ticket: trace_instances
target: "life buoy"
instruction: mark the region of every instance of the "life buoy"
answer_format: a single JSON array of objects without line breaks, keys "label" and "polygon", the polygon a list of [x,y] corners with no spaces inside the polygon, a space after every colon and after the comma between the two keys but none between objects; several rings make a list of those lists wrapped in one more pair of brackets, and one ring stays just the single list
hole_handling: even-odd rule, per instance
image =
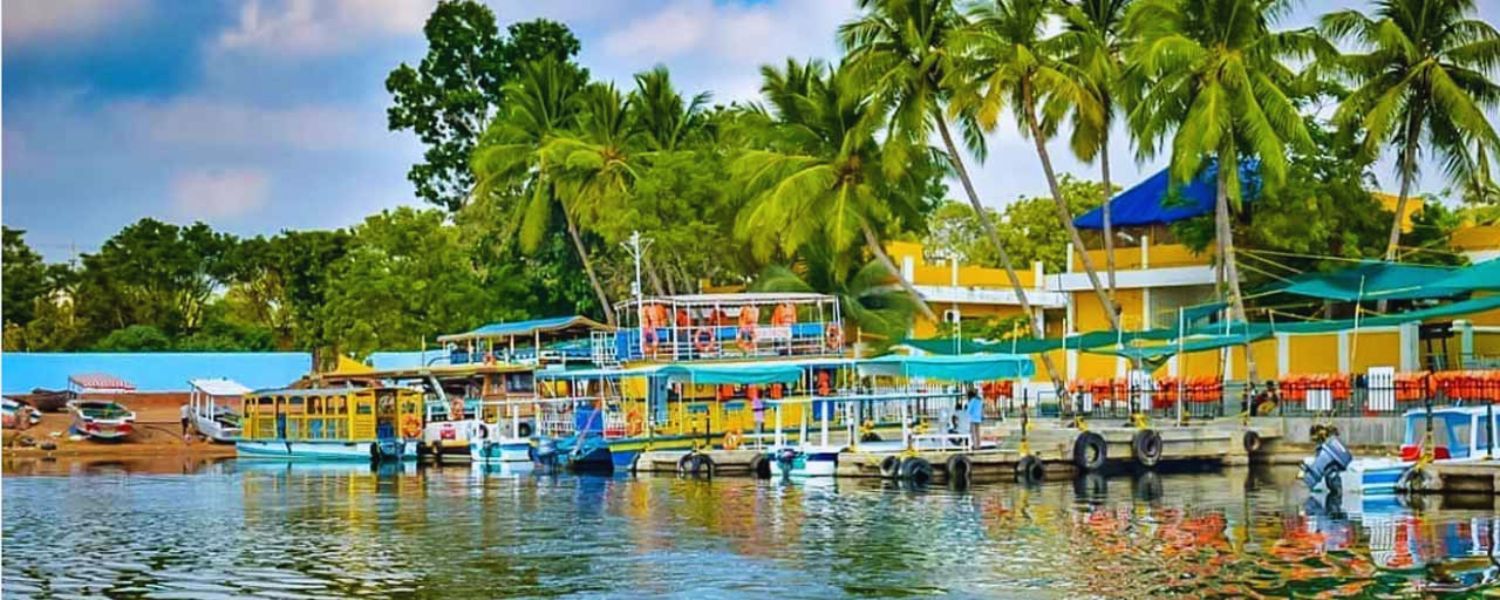
[{"label": "life buoy", "polygon": [[403,437],[413,439],[421,437],[422,433],[422,427],[420,418],[413,414],[409,414],[402,418],[402,430]]},{"label": "life buoy", "polygon": [[743,440],[743,434],[737,429],[733,429],[726,433],[723,442],[723,448],[726,450],[736,450],[741,444]]},{"label": "life buoy", "polygon": [[842,348],[842,334],[840,326],[836,323],[829,323],[826,329],[825,336],[825,342],[828,348],[832,350],[837,350]]},{"label": "life buoy", "polygon": [[713,352],[716,348],[714,331],[709,327],[701,327],[695,331],[693,336],[695,348],[699,351],[705,353]]},{"label": "life buoy", "polygon": [[644,429],[644,420],[641,414],[638,410],[631,410],[627,415],[627,425],[626,430],[628,435],[632,436],[636,436],[642,433]]}]

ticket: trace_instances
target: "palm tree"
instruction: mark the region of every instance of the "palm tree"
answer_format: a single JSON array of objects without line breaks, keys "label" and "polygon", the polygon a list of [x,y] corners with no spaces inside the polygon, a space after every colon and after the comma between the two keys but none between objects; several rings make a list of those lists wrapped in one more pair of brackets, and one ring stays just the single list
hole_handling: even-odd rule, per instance
[{"label": "palm tree", "polygon": [[[950,90],[945,85],[953,63],[948,51],[951,35],[965,24],[949,0],[859,0],[862,15],[839,28],[840,44],[848,51],[847,64],[881,101],[891,106],[890,135],[885,146],[886,170],[899,169],[909,147],[925,147],[934,127],[943,139],[943,155],[954,171],[985,232],[996,249],[1001,264],[1036,337],[1045,335],[991,218],[984,209],[949,128],[947,108]],[[982,160],[985,153],[984,138],[970,115],[958,115],[967,148]],[[1060,396],[1067,394],[1061,376],[1050,356],[1043,352],[1040,359]]]},{"label": "palm tree", "polygon": [[[1424,144],[1441,159],[1450,175],[1460,179],[1484,178],[1488,167],[1483,150],[1500,151],[1500,140],[1484,112],[1500,104],[1500,87],[1489,79],[1500,62],[1500,36],[1491,24],[1469,17],[1475,9],[1473,0],[1378,0],[1374,19],[1352,9],[1324,15],[1320,26],[1334,40],[1353,40],[1369,51],[1343,57],[1334,64],[1357,88],[1340,104],[1333,118],[1338,125],[1362,130],[1364,151],[1372,158],[1387,142],[1400,149],[1397,167],[1401,182],[1385,260],[1395,260],[1400,240],[1402,220]],[[1469,153],[1473,147],[1480,148],[1477,162]]]},{"label": "palm tree", "polygon": [[705,110],[710,96],[706,91],[685,100],[672,84],[668,70],[661,65],[635,76],[636,90],[632,92],[630,102],[638,126],[644,135],[646,145],[650,151],[676,151],[680,149],[704,128],[707,117]]},{"label": "palm tree", "polygon": [[1102,123],[1101,109],[1085,80],[1068,65],[1056,59],[1057,46],[1044,38],[1044,29],[1055,7],[1053,0],[996,0],[974,6],[970,14],[972,22],[951,40],[960,57],[949,75],[953,78],[955,110],[975,113],[981,127],[988,131],[994,130],[1006,104],[1012,109],[1026,136],[1031,139],[1041,163],[1060,221],[1075,248],[1112,329],[1122,329],[1113,299],[1102,283],[1073,221],[1072,212],[1062,195],[1046,143],[1053,132],[1038,113],[1038,107],[1045,102],[1056,111],[1068,106],[1082,115],[1080,121]]},{"label": "palm tree", "polygon": [[578,227],[575,208],[558,191],[546,150],[547,146],[575,121],[578,103],[577,96],[585,79],[576,66],[548,57],[524,66],[518,78],[505,86],[507,109],[488,128],[475,151],[472,167],[476,177],[475,195],[481,197],[497,193],[512,181],[525,180],[529,199],[517,207],[518,215],[512,220],[518,230],[521,250],[535,252],[549,228],[554,203],[560,203],[568,231],[608,323],[615,324],[614,311],[596,273]]},{"label": "palm tree", "polygon": [[[891,221],[893,204],[916,200],[912,195],[892,193],[895,183],[887,181],[881,167],[880,147],[874,135],[883,124],[884,113],[868,92],[857,87],[846,69],[831,69],[817,60],[800,64],[790,59],[783,70],[763,66],[763,92],[775,115],[766,128],[769,135],[763,147],[745,151],[731,166],[732,175],[749,191],[751,201],[741,212],[736,228],[738,237],[749,240],[758,257],[769,257],[774,241],[788,257],[808,244],[826,240],[834,253],[846,251],[860,238],[873,256],[893,273],[901,273],[885,251],[875,225]],[[928,319],[938,320],[909,281],[897,275],[901,285]]]},{"label": "palm tree", "polygon": [[[1311,30],[1272,32],[1271,20],[1285,9],[1289,0],[1139,0],[1127,16],[1127,28],[1140,36],[1131,58],[1153,82],[1127,116],[1143,157],[1154,157],[1161,143],[1171,140],[1170,174],[1173,182],[1186,182],[1206,167],[1216,169],[1215,227],[1221,271],[1227,281],[1235,318],[1246,320],[1230,224],[1231,210],[1239,209],[1242,193],[1240,164],[1257,158],[1261,177],[1268,187],[1286,180],[1288,145],[1308,149],[1313,143],[1303,120],[1289,94],[1296,84],[1296,75],[1281,61],[1331,53]],[[1247,346],[1246,357],[1250,382],[1257,379],[1255,361]]]},{"label": "palm tree", "polygon": [[1116,290],[1116,267],[1110,196],[1113,192],[1108,146],[1117,106],[1122,95],[1126,90],[1123,84],[1125,71],[1124,54],[1131,41],[1125,34],[1123,24],[1125,14],[1131,0],[1070,0],[1060,10],[1067,30],[1057,36],[1057,44],[1068,52],[1066,60],[1089,94],[1097,111],[1074,111],[1073,132],[1070,141],[1071,148],[1080,159],[1090,161],[1098,156],[1101,172],[1101,178],[1106,197],[1102,207],[1102,216],[1108,286],[1112,297]]}]

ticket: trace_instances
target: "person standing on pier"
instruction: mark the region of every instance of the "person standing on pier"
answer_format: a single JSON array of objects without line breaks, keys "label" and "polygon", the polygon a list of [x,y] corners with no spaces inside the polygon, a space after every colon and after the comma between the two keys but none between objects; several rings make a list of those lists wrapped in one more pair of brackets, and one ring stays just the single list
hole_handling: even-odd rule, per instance
[{"label": "person standing on pier", "polygon": [[967,402],[966,409],[969,423],[971,439],[971,449],[976,450],[980,449],[981,439],[980,431],[984,416],[984,410],[983,401],[975,387],[970,385],[967,391]]}]

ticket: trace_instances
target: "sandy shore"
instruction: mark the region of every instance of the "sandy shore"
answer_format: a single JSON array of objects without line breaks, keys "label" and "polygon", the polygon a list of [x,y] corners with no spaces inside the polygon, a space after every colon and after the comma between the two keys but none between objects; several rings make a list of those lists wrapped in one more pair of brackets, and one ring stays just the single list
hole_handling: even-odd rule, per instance
[{"label": "sandy shore", "polygon": [[[192,441],[185,441],[181,434],[180,409],[186,399],[186,394],[155,394],[148,397],[133,398],[121,397],[120,402],[137,413],[136,426],[133,434],[120,441],[104,442],[87,439],[73,440],[68,432],[73,416],[67,413],[43,413],[41,423],[24,430],[4,430],[3,437],[3,453],[6,458],[73,457],[106,458],[157,457],[179,457],[205,459],[234,456],[234,445],[210,443],[195,437]],[[54,450],[44,450],[39,447],[45,442],[57,444]],[[29,438],[36,444],[29,446],[23,444],[23,438]]]}]

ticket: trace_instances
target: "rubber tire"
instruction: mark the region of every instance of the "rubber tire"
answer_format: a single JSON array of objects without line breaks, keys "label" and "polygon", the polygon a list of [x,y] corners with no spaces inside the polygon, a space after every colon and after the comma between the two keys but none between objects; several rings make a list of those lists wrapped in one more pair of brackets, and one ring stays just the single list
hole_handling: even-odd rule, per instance
[{"label": "rubber tire", "polygon": [[1262,442],[1261,438],[1257,432],[1253,430],[1247,430],[1242,437],[1242,441],[1243,447],[1247,454],[1253,454],[1260,450]]},{"label": "rubber tire", "polygon": [[924,486],[928,484],[933,480],[934,472],[930,463],[924,459],[919,457],[912,457],[902,461],[900,470],[902,479],[917,486]]},{"label": "rubber tire", "polygon": [[[1092,472],[1103,468],[1108,459],[1107,444],[1103,437],[1095,432],[1087,431],[1082,433],[1075,439],[1073,449],[1073,462],[1076,467],[1085,472]],[[1094,460],[1089,460],[1091,455]]]},{"label": "rubber tire", "polygon": [[690,452],[680,457],[677,466],[678,473],[684,475],[691,475],[691,469],[693,465],[693,458],[697,453]]},{"label": "rubber tire", "polygon": [[692,463],[691,473],[693,477],[704,477],[711,479],[715,476],[716,465],[708,455],[704,454],[695,454]]},{"label": "rubber tire", "polygon": [[767,455],[759,454],[752,458],[749,464],[749,472],[752,477],[759,479],[770,479],[772,476],[772,469],[771,460]]},{"label": "rubber tire", "polygon": [[1018,481],[1029,484],[1040,483],[1045,479],[1045,467],[1040,459],[1033,455],[1028,455],[1021,458],[1016,467],[1016,474]]},{"label": "rubber tire", "polygon": [[1092,504],[1099,504],[1107,500],[1108,493],[1107,479],[1098,472],[1088,472],[1080,475],[1073,481],[1075,500],[1086,501]]},{"label": "rubber tire", "polygon": [[1161,460],[1163,443],[1159,433],[1150,429],[1144,429],[1135,433],[1132,439],[1132,446],[1134,459],[1141,466],[1147,468],[1154,468]]},{"label": "rubber tire", "polygon": [[862,434],[859,441],[863,443],[876,442],[882,441],[882,438],[878,434],[873,432],[868,432],[870,433]]},{"label": "rubber tire", "polygon": [[966,488],[972,483],[973,477],[973,461],[968,455],[958,454],[949,458],[946,464],[947,473],[950,484],[961,489]]},{"label": "rubber tire", "polygon": [[1136,497],[1141,501],[1150,502],[1160,500],[1163,496],[1163,486],[1159,475],[1154,471],[1145,471],[1137,476],[1134,481]]},{"label": "rubber tire", "polygon": [[518,437],[525,438],[531,438],[534,432],[534,429],[531,423],[527,422],[520,422],[517,428]]},{"label": "rubber tire", "polygon": [[1328,427],[1320,423],[1319,423],[1311,426],[1309,430],[1309,435],[1310,441],[1314,444],[1320,444],[1328,438]]},{"label": "rubber tire", "polygon": [[879,465],[881,477],[888,479],[898,479],[901,475],[901,460],[899,456],[891,455],[884,458]]}]

